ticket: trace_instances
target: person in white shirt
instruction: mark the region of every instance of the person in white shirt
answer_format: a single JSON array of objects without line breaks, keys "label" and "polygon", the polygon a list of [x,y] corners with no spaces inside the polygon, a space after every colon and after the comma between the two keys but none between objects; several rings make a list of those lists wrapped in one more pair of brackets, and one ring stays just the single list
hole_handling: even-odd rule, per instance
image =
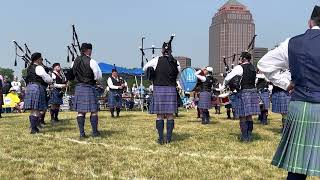
[{"label": "person in white shirt", "polygon": [[[181,69],[178,61],[172,56],[172,52],[171,41],[163,43],[162,51],[163,56],[154,58],[147,63],[143,68],[145,72],[150,70],[154,71],[153,75],[153,93],[151,106],[149,110],[151,114],[157,114],[156,124],[156,128],[159,136],[158,140],[158,144],[162,145],[165,143],[171,143],[172,139],[172,135],[174,127],[174,115],[177,111],[177,98],[176,81],[179,73]],[[166,139],[164,139],[164,118],[168,119],[167,120],[167,132]]]},{"label": "person in white shirt", "polygon": [[320,96],[320,53],[319,49],[320,39],[320,6],[315,6],[308,24],[309,28],[305,33],[286,40],[280,46],[269,52],[258,62],[258,67],[263,74],[276,86],[290,93],[291,97],[288,109],[288,114],[280,143],[271,164],[284,169],[288,172],[287,180],[303,180],[310,176],[320,176]]},{"label": "person in white shirt", "polygon": [[41,53],[33,53],[31,57],[31,64],[27,69],[27,78],[26,76],[27,85],[26,92],[24,100],[24,109],[27,110],[31,110],[30,116],[29,117],[31,130],[31,134],[39,133],[39,131],[38,127],[40,123],[45,110],[47,109],[46,90],[46,88],[47,84],[51,84],[53,81],[49,74],[48,75],[42,64],[43,60]]},{"label": "person in white shirt", "polygon": [[240,119],[240,124],[241,136],[240,140],[243,142],[247,142],[252,141],[253,121],[252,115],[260,115],[260,109],[258,96],[255,84],[256,76],[256,71],[254,67],[251,62],[252,55],[248,52],[242,52],[240,58],[240,65],[238,65],[226,76],[224,81],[224,85],[228,84],[233,78],[237,77],[241,77],[238,83],[238,91],[236,95],[236,102],[237,106],[235,108],[235,116]]},{"label": "person in white shirt", "polygon": [[60,107],[63,103],[63,89],[65,89],[68,85],[67,81],[66,81],[65,77],[62,76],[61,71],[61,67],[59,63],[54,63],[52,67],[53,69],[52,75],[51,75],[54,82],[53,84],[53,88],[51,91],[49,103],[51,106],[51,111],[50,109],[51,117],[51,122],[54,123],[58,122],[59,121],[58,114],[59,116]]},{"label": "person in white shirt", "polygon": [[112,73],[111,77],[108,78],[108,85],[110,92],[109,90],[108,99],[108,103],[110,110],[112,119],[113,118],[115,117],[114,115],[115,109],[116,111],[116,117],[117,117],[121,116],[120,115],[122,104],[122,98],[123,90],[127,87],[127,83],[126,82],[123,78],[119,76],[117,71],[116,69],[112,69]]},{"label": "person in white shirt", "polygon": [[198,106],[200,110],[202,113],[202,124],[209,124],[210,122],[209,108],[210,110],[212,107],[212,93],[214,82],[215,84],[214,79],[212,75],[213,73],[213,68],[211,67],[206,67],[205,69],[199,70],[195,73],[195,76],[201,81],[200,89],[201,87],[200,93]]},{"label": "person in white shirt", "polygon": [[265,76],[258,70],[257,76],[256,79],[256,85],[260,100],[260,107],[261,113],[258,118],[259,119],[261,124],[263,125],[267,125],[268,123],[268,110],[270,106],[270,93],[268,87],[269,87],[269,83]]},{"label": "person in white shirt", "polygon": [[75,81],[76,83],[74,100],[73,105],[73,109],[78,112],[77,121],[79,127],[80,135],[81,139],[87,137],[84,130],[85,120],[86,113],[91,113],[90,117],[90,121],[92,129],[92,136],[97,137],[101,135],[98,129],[98,108],[99,110],[98,103],[98,94],[95,87],[97,82],[102,78],[102,73],[100,68],[95,60],[91,58],[92,50],[92,44],[88,43],[83,43],[81,46],[81,55],[76,58],[72,66],[72,70],[75,77]]},{"label": "person in white shirt", "polygon": [[21,84],[18,80],[18,77],[15,76],[14,79],[15,80],[11,82],[11,85],[14,90],[19,94],[21,93]]}]

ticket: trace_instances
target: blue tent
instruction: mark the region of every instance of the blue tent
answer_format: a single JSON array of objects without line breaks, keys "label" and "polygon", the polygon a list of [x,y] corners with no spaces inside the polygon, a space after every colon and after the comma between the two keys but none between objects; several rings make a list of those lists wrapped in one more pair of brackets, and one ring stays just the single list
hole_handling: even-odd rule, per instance
[{"label": "blue tent", "polygon": [[[135,75],[133,76],[138,75],[139,75],[143,74],[143,70],[140,68],[129,69],[121,67],[116,66],[116,68],[118,72],[119,73],[124,74]],[[112,73],[112,69],[115,67],[113,65],[105,63],[100,63],[98,64],[103,74],[108,74]]]}]

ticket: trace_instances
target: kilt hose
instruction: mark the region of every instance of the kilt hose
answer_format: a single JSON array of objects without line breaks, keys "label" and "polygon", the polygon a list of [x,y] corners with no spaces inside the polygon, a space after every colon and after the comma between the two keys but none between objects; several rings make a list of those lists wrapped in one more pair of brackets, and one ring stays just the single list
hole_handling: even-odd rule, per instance
[{"label": "kilt hose", "polygon": [[84,113],[89,112],[97,112],[98,110],[98,99],[97,92],[95,86],[87,84],[80,83],[76,85],[75,90],[75,94],[73,104],[73,110],[76,110],[74,111]]},{"label": "kilt hose", "polygon": [[110,91],[108,97],[108,104],[109,108],[121,108],[122,106],[122,94],[119,92],[114,91]]},{"label": "kilt hose", "polygon": [[272,112],[282,114],[287,114],[288,112],[288,106],[291,98],[288,92],[284,91],[280,91],[272,94],[271,98],[272,102]]},{"label": "kilt hose", "polygon": [[150,113],[153,114],[173,114],[177,112],[177,92],[176,87],[170,86],[154,86],[154,89],[152,97],[152,101],[150,105]]},{"label": "kilt hose", "polygon": [[56,89],[53,89],[50,95],[50,97],[49,104],[52,105],[62,105],[63,103],[63,95],[60,90],[59,90],[55,88]]},{"label": "kilt hose", "polygon": [[263,110],[268,110],[270,107],[270,95],[268,90],[261,90],[260,92],[259,90],[259,94],[261,101],[262,99],[263,106]]},{"label": "kilt hose", "polygon": [[198,108],[203,109],[210,109],[212,108],[212,104],[211,93],[206,91],[204,91],[200,92],[198,107]]},{"label": "kilt hose", "polygon": [[245,89],[236,94],[236,101],[235,114],[236,118],[244,117],[252,115],[260,115],[261,111],[260,112],[259,99],[258,94],[256,89]]},{"label": "kilt hose", "polygon": [[37,110],[41,111],[46,110],[48,106],[46,98],[46,91],[45,87],[39,84],[33,83],[29,83],[26,88],[26,90],[24,100],[24,109],[29,110]]},{"label": "kilt hose", "polygon": [[289,172],[308,175],[309,176],[320,176],[320,110],[320,103],[311,103],[299,101],[291,101],[288,108],[288,115],[283,135],[277,150],[272,161],[272,164]]}]

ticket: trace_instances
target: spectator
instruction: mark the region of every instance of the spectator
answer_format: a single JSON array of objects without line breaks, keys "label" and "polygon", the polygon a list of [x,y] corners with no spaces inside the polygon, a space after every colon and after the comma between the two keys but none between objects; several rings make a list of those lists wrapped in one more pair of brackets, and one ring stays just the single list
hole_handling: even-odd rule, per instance
[{"label": "spectator", "polygon": [[13,82],[12,80],[11,85],[15,91],[19,94],[21,93],[21,84],[18,80],[18,78],[19,77],[15,76]]}]

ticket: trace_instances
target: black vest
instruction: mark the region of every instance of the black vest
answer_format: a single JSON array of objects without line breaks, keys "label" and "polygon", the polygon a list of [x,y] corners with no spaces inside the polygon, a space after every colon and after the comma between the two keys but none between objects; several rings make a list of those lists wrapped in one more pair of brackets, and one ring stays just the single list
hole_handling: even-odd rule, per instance
[{"label": "black vest", "polygon": [[[121,82],[123,81],[119,78],[121,77],[118,77],[119,81],[116,80],[118,79],[116,79],[111,76],[112,77],[110,77],[114,86],[120,86],[125,82]],[[110,91],[115,92],[122,93],[123,91],[123,89],[114,89],[110,88]]]},{"label": "black vest", "polygon": [[211,76],[206,76],[206,81],[202,83],[201,87],[201,91],[205,91],[210,92],[212,91],[212,89],[214,82],[214,78]]},{"label": "black vest", "polygon": [[79,56],[75,59],[73,67],[73,73],[75,76],[75,82],[78,83],[82,83],[86,84],[95,85],[96,83],[96,81],[94,79],[94,74],[90,66],[90,62],[91,58],[85,55],[80,55],[82,56]]},{"label": "black vest", "polygon": [[169,57],[165,56],[161,56],[163,57],[159,57],[157,66],[155,70],[155,74],[154,81],[153,81],[155,86],[171,86],[176,87],[176,80],[179,73],[177,66],[177,60],[172,57],[172,56]]},{"label": "black vest", "polygon": [[242,91],[244,89],[254,89],[255,87],[256,71],[254,66],[250,63],[248,64],[243,64],[241,65],[243,69],[243,74],[241,82],[241,87]]},{"label": "black vest", "polygon": [[[64,79],[58,74],[54,72],[52,73],[54,73],[56,77],[55,82],[57,84],[65,84],[66,83]],[[59,89],[61,88],[56,88]]]},{"label": "black vest", "polygon": [[39,66],[35,64],[31,64],[27,69],[27,74],[26,81],[27,85],[29,83],[35,83],[45,86],[47,86],[47,84],[42,78],[42,77],[37,75],[36,72],[36,67]]},{"label": "black vest", "polygon": [[267,83],[266,79],[262,78],[258,78],[257,85],[256,83],[257,90],[261,91],[261,90],[269,88],[268,87],[268,81]]}]

